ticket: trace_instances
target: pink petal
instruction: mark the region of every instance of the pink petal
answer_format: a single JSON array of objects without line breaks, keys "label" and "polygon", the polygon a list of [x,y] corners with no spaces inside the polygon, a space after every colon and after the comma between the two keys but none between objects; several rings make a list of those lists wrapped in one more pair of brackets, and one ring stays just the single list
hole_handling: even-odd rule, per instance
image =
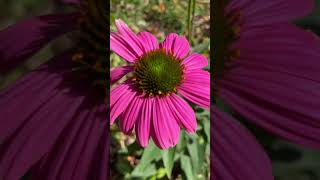
[{"label": "pink petal", "polygon": [[[262,180],[273,180],[272,173],[271,163],[261,146],[257,141],[254,136],[237,121],[230,116],[220,111],[215,107],[213,105],[211,112],[211,163],[216,165],[211,167],[212,177],[216,180],[236,180],[240,177],[240,179],[253,180],[261,179]],[[245,165],[242,164],[246,161]]]},{"label": "pink petal", "polygon": [[190,46],[188,41],[185,37],[177,35],[178,34],[172,33],[166,37],[166,38],[160,45],[160,47],[166,49],[167,52],[170,53],[174,54],[177,57],[181,59],[182,59],[185,57],[186,57],[190,50]]},{"label": "pink petal", "polygon": [[241,10],[242,14],[243,26],[248,27],[258,26],[262,25],[273,24],[284,22],[290,22],[299,18],[307,15],[313,11],[314,7],[314,0],[291,0],[289,4],[287,0],[268,1],[252,0],[232,0],[228,6],[226,10],[229,13],[235,10]]},{"label": "pink petal", "polygon": [[180,128],[178,124],[169,109],[163,98],[156,97],[154,101],[153,118],[153,124],[151,132],[152,137],[155,143],[159,148],[163,149],[167,149],[174,146],[178,143],[180,132]]},{"label": "pink petal", "polygon": [[183,60],[182,64],[186,66],[187,71],[197,69],[201,69],[207,66],[208,65],[208,61],[206,57],[200,54],[196,53],[192,53],[192,54]]},{"label": "pink petal", "polygon": [[127,61],[132,63],[139,58],[142,54],[143,53],[139,53],[126,39],[117,33],[115,33],[111,32],[110,35],[110,49],[123,58]]},{"label": "pink petal", "polygon": [[134,97],[128,106],[124,111],[120,117],[120,128],[122,132],[126,134],[130,134],[133,129],[135,123],[139,117],[140,113],[140,112],[143,113],[145,112],[141,111],[141,108],[143,102],[143,98],[138,96]]},{"label": "pink petal", "polygon": [[194,111],[193,110],[188,103],[186,103],[183,99],[178,96],[174,94],[172,94],[172,95],[165,99],[168,106],[175,119],[178,123],[181,126],[189,133],[195,133],[195,132],[197,128],[197,123]]},{"label": "pink petal", "polygon": [[110,123],[113,124],[115,120],[128,106],[129,105],[136,94],[136,91],[133,89],[130,81],[126,81],[125,83],[119,85],[111,91],[110,96]]},{"label": "pink petal", "polygon": [[33,55],[47,44],[52,40],[65,33],[71,31],[75,28],[76,18],[77,14],[53,14],[55,15],[50,15],[34,17],[29,18],[22,21],[5,29],[0,32],[0,73],[5,73],[16,67],[21,63],[25,61]]},{"label": "pink petal", "polygon": [[[250,95],[243,91],[235,90],[231,91],[224,88],[220,90],[220,95],[225,101],[229,105],[237,112],[241,114],[249,120],[257,125],[262,128],[274,134],[292,142],[306,146],[317,148],[320,148],[320,140],[319,121],[314,121],[315,119],[308,119],[309,114],[301,114],[297,112],[288,110],[288,107],[284,107],[277,105],[271,103]],[[309,104],[305,104],[306,108],[311,106]]]},{"label": "pink petal", "polygon": [[18,130],[6,143],[7,143],[0,148],[5,148],[0,161],[0,175],[1,179],[7,178],[8,179],[20,179],[43,155],[49,151],[59,137],[63,130],[72,120],[72,118],[83,101],[84,97],[80,97],[76,98],[64,92],[60,92],[57,96],[53,98],[42,107],[34,113],[27,123]]},{"label": "pink petal", "polygon": [[119,80],[128,73],[132,71],[133,70],[133,66],[120,66],[122,67],[117,67],[112,70],[111,69],[110,76],[110,83],[111,85]]},{"label": "pink petal", "polygon": [[[1,117],[7,117],[1,119],[0,134],[0,142],[3,142],[7,138],[11,136],[17,129],[19,127],[27,121],[30,116],[38,109],[55,96],[62,89],[56,88],[60,86],[63,81],[63,77],[65,73],[69,71],[71,67],[65,62],[69,62],[70,58],[70,54],[63,53],[62,55],[52,58],[49,63],[43,65],[33,71],[29,73],[19,80],[14,84],[4,91],[0,93],[0,114]],[[58,66],[63,63],[64,64],[63,68],[55,67],[58,61]],[[16,110],[19,109],[19,113],[17,115]]]},{"label": "pink petal", "polygon": [[57,179],[97,179],[102,180],[106,179],[106,173],[105,168],[102,172],[100,168],[106,167],[109,163],[102,163],[101,161],[107,162],[108,159],[106,155],[108,152],[108,146],[104,143],[108,143],[109,125],[105,118],[106,108],[103,108],[101,104],[98,107],[90,105],[84,105],[85,108],[79,110],[79,113],[74,116],[72,126],[67,126],[62,134],[64,138],[59,139],[47,155],[42,158],[40,162],[36,164],[37,165],[31,169],[31,179],[50,179],[53,177]]},{"label": "pink petal", "polygon": [[117,19],[115,23],[115,24],[120,35],[129,45],[130,43],[130,48],[131,46],[140,57],[143,53],[144,48],[143,47],[142,43],[137,35],[129,28],[127,24],[125,24],[122,20],[118,19]]},{"label": "pink petal", "polygon": [[[318,101],[320,94],[318,90],[320,87],[320,67],[318,61],[320,57],[320,39],[309,32],[288,24],[278,24],[254,30],[242,37],[235,45],[235,47],[241,48],[241,57],[234,62],[234,69],[230,70],[224,80],[220,82],[220,96],[231,106],[249,120],[268,131],[293,142],[316,148],[320,147],[320,136],[319,129],[320,125],[318,109],[320,102]],[[259,36],[259,41],[255,40]]]},{"label": "pink petal", "polygon": [[185,74],[185,79],[182,83],[178,88],[179,93],[190,101],[202,107],[207,108],[210,106],[210,77],[208,72],[201,70],[197,71],[195,71],[191,73]]},{"label": "pink petal", "polygon": [[138,34],[138,38],[139,37],[141,42],[144,47],[144,52],[148,52],[159,48],[159,45],[156,37],[150,33],[148,32],[141,32]]},{"label": "pink petal", "polygon": [[141,106],[141,112],[140,116],[137,120],[135,125],[135,129],[138,143],[143,147],[147,147],[148,145],[150,135],[150,131],[151,127],[150,128],[151,122],[151,118],[153,109],[152,108],[154,105],[154,99],[152,98],[145,98],[143,103]]},{"label": "pink petal", "polygon": [[[274,71],[285,72],[297,76],[318,81],[320,76],[320,65],[318,61],[320,57],[320,39],[310,32],[301,29],[293,25],[287,24],[277,24],[261,28],[261,29],[252,30],[242,36],[233,46],[240,49],[241,57],[235,61],[234,60],[235,66],[244,66],[253,68],[266,69]],[[303,59],[303,63],[301,63],[301,59]],[[263,47],[265,48],[258,48]]]}]

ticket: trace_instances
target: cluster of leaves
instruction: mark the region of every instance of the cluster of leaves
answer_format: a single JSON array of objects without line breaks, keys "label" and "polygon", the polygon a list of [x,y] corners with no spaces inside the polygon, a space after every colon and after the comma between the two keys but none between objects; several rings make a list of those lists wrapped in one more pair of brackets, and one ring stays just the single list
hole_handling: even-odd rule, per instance
[{"label": "cluster of leaves", "polygon": [[150,140],[149,146],[144,149],[138,146],[134,139],[129,139],[119,132],[117,126],[112,126],[112,134],[115,139],[111,144],[111,164],[116,164],[112,168],[111,173],[113,178],[119,177],[124,177],[124,179],[147,179],[151,180],[162,179],[177,179],[200,180],[208,179],[210,168],[210,161],[209,157],[210,153],[210,130],[209,111],[198,108],[195,108],[196,114],[198,121],[198,126],[197,133],[192,135],[188,134],[183,131],[181,133],[178,145],[167,150],[161,150]]}]

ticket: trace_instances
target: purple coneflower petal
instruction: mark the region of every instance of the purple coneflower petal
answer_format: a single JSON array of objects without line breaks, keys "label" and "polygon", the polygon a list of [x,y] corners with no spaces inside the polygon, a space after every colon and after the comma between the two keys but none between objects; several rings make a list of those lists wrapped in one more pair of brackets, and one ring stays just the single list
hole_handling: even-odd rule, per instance
[{"label": "purple coneflower petal", "polygon": [[111,90],[110,97],[110,123],[113,124],[115,120],[128,106],[129,105],[136,94],[136,91],[133,90],[131,86],[131,82],[127,81],[128,82],[123,83]]},{"label": "purple coneflower petal", "polygon": [[[107,160],[101,149],[107,150],[104,141],[108,141],[108,131],[108,123],[105,118],[106,108],[102,105],[95,107],[91,107],[89,102],[84,102],[82,108],[81,106],[73,118],[73,122],[68,126],[64,130],[61,134],[61,139],[57,141],[53,149],[44,157],[41,160],[31,171],[32,179],[77,179],[81,180],[90,179],[95,179],[104,180],[100,176],[105,176],[104,173],[107,173],[107,170],[101,171],[94,171],[98,174],[93,174],[92,169],[95,163],[102,163],[98,161]],[[97,155],[102,160],[97,160]],[[106,161],[104,167],[108,164]],[[101,168],[96,167],[97,170]]]},{"label": "purple coneflower petal", "polygon": [[102,135],[100,138],[98,148],[97,148],[95,153],[95,157],[93,161],[90,166],[90,170],[88,175],[89,179],[96,180],[106,180],[111,177],[110,176],[109,159],[109,154],[110,148],[109,150],[110,144],[109,130],[109,126],[108,126],[103,129],[104,130]]},{"label": "purple coneflower petal", "polygon": [[210,106],[210,85],[209,80],[210,82],[210,77],[208,72],[202,70],[198,70],[190,73],[186,73],[185,75],[185,79],[181,85],[179,86],[178,91],[180,94],[190,101],[202,107],[207,108]]},{"label": "purple coneflower petal", "polygon": [[[107,130],[108,132],[108,122],[104,119],[106,111],[101,111],[101,106],[99,111],[92,111],[92,115],[87,118],[87,124],[84,126],[89,126],[88,128],[84,128],[83,131],[78,131],[79,135],[72,146],[70,152],[64,159],[63,165],[63,169],[60,169],[60,174],[61,179],[77,179],[82,180],[91,179],[87,176],[90,169],[92,163],[95,157],[95,153],[98,148],[100,141],[106,141],[106,139],[100,139]],[[88,123],[88,120],[93,121]]]},{"label": "purple coneflower petal", "polygon": [[142,54],[142,53],[136,51],[136,49],[130,44],[126,41],[126,39],[117,33],[111,32],[110,35],[110,49],[123,58],[127,61],[132,63],[139,58]]},{"label": "purple coneflower petal", "polygon": [[[303,78],[319,81],[320,73],[320,65],[318,61],[320,57],[320,39],[313,34],[313,33],[299,28],[294,25],[286,24],[277,24],[259,29],[251,30],[243,34],[241,38],[232,47],[240,50],[240,58],[234,62],[237,65],[255,68],[262,68],[294,75]],[[256,41],[258,37],[260,41]],[[270,37],[277,37],[276,39]],[[264,47],[266,48],[259,48]]]},{"label": "purple coneflower petal", "polygon": [[174,33],[170,33],[166,38],[160,45],[160,47],[166,49],[167,52],[172,53],[177,57],[181,59],[182,59],[185,57],[186,57],[190,50],[190,46],[188,41],[185,37],[181,36],[178,35]]},{"label": "purple coneflower petal", "polygon": [[[99,180],[105,179],[107,172],[99,170],[95,171],[89,169],[95,163],[103,164],[96,159],[102,159],[107,160],[106,153],[108,150],[103,138],[108,131],[109,122],[105,118],[106,112],[106,108],[101,99],[101,106],[92,109],[91,104],[96,104],[95,93],[90,95],[90,99],[86,98],[89,93],[89,86],[83,86],[79,87],[77,82],[65,81],[71,70],[71,57],[69,52],[53,59],[48,63],[31,72],[27,77],[20,80],[6,92],[1,100],[7,101],[5,104],[1,102],[0,114],[6,117],[1,119],[1,124],[4,126],[4,131],[1,130],[0,152],[3,156],[0,160],[0,179],[21,179],[30,169],[32,172],[33,179],[87,179],[87,177],[101,177]],[[19,114],[11,110],[14,106],[19,109]],[[24,93],[20,93],[14,88],[24,89]],[[27,86],[26,80],[32,83],[34,86]],[[39,80],[38,84],[32,81]],[[106,152],[101,152],[102,147]],[[79,145],[82,144],[81,147],[74,147]],[[5,130],[10,127],[10,131]],[[92,175],[93,171],[97,174]],[[15,100],[19,100],[17,104]]]},{"label": "purple coneflower petal", "polygon": [[[14,84],[6,90],[0,94],[0,116],[3,117],[1,121],[2,126],[0,126],[0,142],[3,143],[3,141],[14,133],[18,127],[27,121],[28,117],[30,117],[35,111],[41,107],[60,91],[57,87],[63,80],[62,74],[68,71],[68,68],[61,69],[59,66],[54,68],[45,64],[25,76],[19,80]],[[65,54],[51,59],[51,63],[59,59],[67,61],[71,58],[69,54]],[[19,113],[15,113],[15,109],[19,109]]]},{"label": "purple coneflower petal", "polygon": [[[120,116],[120,129],[126,134],[130,134],[132,131],[134,127],[134,125],[137,119],[139,118],[141,107],[144,99],[139,96],[135,96],[137,97],[134,97],[128,106]],[[143,112],[141,112],[141,113],[145,113]]]},{"label": "purple coneflower petal", "polygon": [[72,119],[73,115],[82,102],[84,97],[75,98],[66,92],[63,91],[54,97],[33,114],[32,118],[22,127],[2,145],[1,150],[3,153],[3,157],[0,162],[0,168],[2,172],[0,172],[0,177],[6,177],[6,179],[18,179],[24,175],[27,171],[33,165],[52,147],[62,131]]},{"label": "purple coneflower petal", "polygon": [[111,70],[110,75],[110,82],[111,86],[113,84],[119,80],[128,73],[132,71],[133,70],[133,66],[120,66],[122,67],[117,67]]},{"label": "purple coneflower petal", "polygon": [[26,60],[33,55],[40,49],[45,46],[48,42],[62,34],[73,30],[75,26],[75,22],[76,14],[53,14],[55,15],[50,15],[34,17],[27,19],[9,27],[5,29],[0,32],[0,74],[5,73],[16,67],[20,63]]},{"label": "purple coneflower petal", "polygon": [[208,65],[208,61],[206,57],[200,54],[196,53],[192,53],[192,54],[183,60],[182,64],[185,65],[186,69],[189,70],[201,69],[207,66]]},{"label": "purple coneflower petal", "polygon": [[157,146],[163,149],[167,149],[176,145],[179,139],[180,129],[179,125],[178,124],[173,116],[163,98],[167,98],[168,97],[158,98],[160,97],[155,97],[154,103],[153,108],[154,106],[153,115],[153,120],[152,118],[153,125],[151,130],[151,134],[154,141]]},{"label": "purple coneflower petal", "polygon": [[88,129],[89,129],[94,121],[87,121],[87,118],[92,118],[92,114],[95,113],[96,109],[85,109],[75,114],[74,123],[73,121],[72,125],[66,127],[64,131],[60,134],[65,136],[59,140],[55,145],[51,152],[44,156],[38,164],[32,170],[32,174],[34,179],[51,179],[48,177],[58,177],[60,172],[62,170],[63,165],[68,157],[72,155],[71,151],[73,147],[76,144],[83,141],[84,138],[87,134]]},{"label": "purple coneflower petal", "polygon": [[314,6],[314,0],[291,0],[289,4],[287,0],[268,1],[242,0],[232,0],[229,4],[226,10],[227,12],[231,12],[235,10],[241,11],[243,20],[243,23],[242,20],[239,21],[245,26],[251,26],[249,27],[262,25],[273,24],[283,22],[289,22],[295,20],[300,17],[307,15],[313,10]]},{"label": "purple coneflower petal", "polygon": [[141,106],[141,112],[140,116],[137,120],[135,127],[136,134],[137,138],[137,140],[142,147],[144,147],[148,146],[149,139],[150,135],[150,129],[152,113],[154,109],[152,107],[154,103],[154,99],[153,98],[149,99],[150,98],[145,98],[143,103]]},{"label": "purple coneflower petal", "polygon": [[159,48],[159,45],[156,37],[152,34],[148,32],[140,32],[138,35],[138,36],[140,39],[144,48],[144,52],[148,52]]},{"label": "purple coneflower petal", "polygon": [[[245,78],[241,81],[238,80],[239,86],[232,86],[222,85],[220,93],[222,98],[231,106],[249,120],[261,127],[281,137],[296,143],[318,148],[320,147],[319,118],[318,110],[315,110],[319,103],[308,102],[298,97],[305,97],[308,99],[316,98],[312,94],[302,93],[289,86],[284,85],[288,82],[284,81],[277,83],[271,81],[269,82],[262,80],[254,80],[254,78],[260,78],[256,77],[252,78]],[[245,88],[247,84],[242,82],[246,80],[249,83],[254,83],[258,88],[250,86]],[[300,106],[303,109],[299,109]]]},{"label": "purple coneflower petal", "polygon": [[131,46],[140,57],[143,53],[144,48],[141,41],[140,42],[140,38],[129,28],[127,24],[125,24],[122,20],[118,19],[117,19],[115,23],[115,24],[120,35],[121,36],[123,37],[130,46],[130,48]]},{"label": "purple coneflower petal", "polygon": [[214,107],[212,107],[211,114],[211,137],[212,141],[211,146],[211,161],[213,165],[211,168],[213,173],[212,175],[214,180],[236,180],[241,179],[254,180],[258,179],[265,180],[273,180],[272,173],[271,165],[270,161],[260,145],[257,142],[253,135],[250,134],[239,122],[232,119],[231,117],[220,111]]},{"label": "purple coneflower petal", "polygon": [[[320,39],[310,33],[288,24],[277,24],[269,27],[261,28],[265,30],[254,30],[251,34],[247,34],[234,46],[241,48],[241,55],[234,63],[234,68],[228,72],[223,81],[221,81],[220,92],[226,103],[230,105],[249,120],[275,134],[293,142],[313,147],[320,147],[320,136],[319,132],[320,122],[319,120],[320,116],[317,109],[320,104],[317,100],[320,94],[317,90],[320,86],[319,71],[320,67],[318,61],[320,57]],[[259,36],[260,41],[254,40]],[[276,39],[271,37],[279,37]]]},{"label": "purple coneflower petal", "polygon": [[168,109],[172,111],[170,112],[174,115],[173,116],[180,126],[181,126],[189,133],[193,133],[196,131],[197,127],[197,123],[194,111],[193,110],[188,103],[178,96],[174,94],[173,94],[167,98],[165,98],[165,100],[169,108]]}]

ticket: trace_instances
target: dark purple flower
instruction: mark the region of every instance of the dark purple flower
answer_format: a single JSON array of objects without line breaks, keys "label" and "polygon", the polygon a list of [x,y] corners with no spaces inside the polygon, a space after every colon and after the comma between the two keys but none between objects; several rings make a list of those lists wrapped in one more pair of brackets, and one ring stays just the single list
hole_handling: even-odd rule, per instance
[{"label": "dark purple flower", "polygon": [[[88,0],[83,4],[78,1],[64,0],[65,3],[76,5],[82,11],[70,14],[56,14],[29,18],[7,28],[0,32],[0,72],[5,73],[23,62],[33,55],[50,41],[67,32],[72,32],[72,38],[76,44],[73,48],[53,58],[48,62],[24,76],[11,86],[0,93],[0,179],[9,180],[18,180],[29,172],[31,179],[74,179],[79,180],[83,179],[104,180],[108,179],[109,116],[105,102],[107,90],[105,80],[106,74],[105,70],[107,53],[107,40],[101,35],[107,31],[100,27],[107,27],[107,17],[103,16],[102,6],[105,1]],[[93,37],[97,38],[95,42],[90,41]],[[102,13],[96,16],[92,16],[93,13]],[[95,25],[90,24],[94,21]]]},{"label": "dark purple flower", "polygon": [[[232,0],[228,1],[217,1],[213,14],[214,20],[213,35],[215,43],[213,50],[218,50],[218,52],[213,51],[214,61],[214,99],[218,101],[222,100],[227,105],[236,113],[256,125],[278,136],[294,143],[316,148],[320,148],[320,116],[318,108],[320,104],[320,67],[319,63],[320,53],[320,39],[310,32],[297,27],[290,22],[311,12],[314,6],[314,0]],[[259,179],[266,180],[273,179],[269,160],[258,144],[245,128],[212,105],[212,124],[211,128],[212,136],[212,177],[216,180],[234,180],[238,179],[255,180]]]}]

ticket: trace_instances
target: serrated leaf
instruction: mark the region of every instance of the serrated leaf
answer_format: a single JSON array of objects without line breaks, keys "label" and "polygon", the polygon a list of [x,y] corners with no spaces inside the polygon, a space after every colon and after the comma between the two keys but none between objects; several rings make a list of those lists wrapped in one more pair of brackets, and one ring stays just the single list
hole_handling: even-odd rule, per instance
[{"label": "serrated leaf", "polygon": [[174,147],[167,150],[163,151],[162,152],[162,158],[163,162],[168,178],[171,178],[171,175],[174,163],[174,159],[176,148],[177,147]]}]

